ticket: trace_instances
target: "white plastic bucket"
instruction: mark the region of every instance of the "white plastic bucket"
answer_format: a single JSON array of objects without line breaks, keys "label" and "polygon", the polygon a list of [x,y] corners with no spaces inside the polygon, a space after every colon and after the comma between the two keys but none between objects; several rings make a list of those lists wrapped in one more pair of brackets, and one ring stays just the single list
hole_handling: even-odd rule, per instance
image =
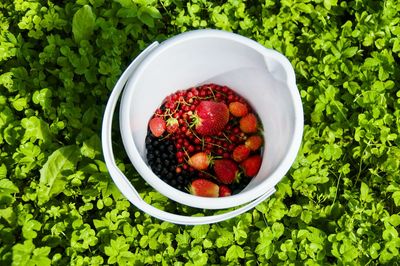
[{"label": "white plastic bucket", "polygon": [[[179,224],[201,224],[217,222],[231,218],[252,208],[270,196],[275,190],[275,186],[287,172],[295,159],[301,143],[304,122],[301,99],[296,85],[294,71],[289,61],[280,53],[266,48],[254,41],[239,35],[217,30],[197,30],[178,35],[160,44],[156,42],[151,45],[136,58],[121,76],[110,96],[103,118],[102,143],[105,160],[111,176],[117,186],[127,199],[138,208],[151,215],[160,219]],[[265,147],[262,164],[258,173],[244,190],[237,194],[228,197],[214,198],[199,197],[178,190],[170,186],[153,173],[146,161],[145,138],[149,119],[165,97],[176,91],[207,83],[214,83],[228,86],[247,99],[258,114],[263,124]],[[123,89],[120,110],[120,129],[124,147],[134,167],[143,178],[148,183],[156,190],[170,199],[189,206],[206,209],[222,209],[244,205],[233,211],[213,216],[199,217],[191,217],[169,213],[158,209],[144,202],[132,185],[115,164],[111,143],[111,122],[117,101]]]}]

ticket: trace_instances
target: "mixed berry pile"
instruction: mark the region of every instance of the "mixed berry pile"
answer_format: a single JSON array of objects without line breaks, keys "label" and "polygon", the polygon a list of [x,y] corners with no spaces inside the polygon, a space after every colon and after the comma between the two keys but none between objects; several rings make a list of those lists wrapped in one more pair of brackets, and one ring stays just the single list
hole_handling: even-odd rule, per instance
[{"label": "mixed berry pile", "polygon": [[168,184],[178,189],[198,196],[213,197],[228,196],[240,192],[258,172],[261,165],[263,145],[262,126],[257,115],[247,101],[228,87],[214,84],[207,84],[201,86],[175,92],[166,98],[149,121],[146,139],[147,161],[153,172]]}]

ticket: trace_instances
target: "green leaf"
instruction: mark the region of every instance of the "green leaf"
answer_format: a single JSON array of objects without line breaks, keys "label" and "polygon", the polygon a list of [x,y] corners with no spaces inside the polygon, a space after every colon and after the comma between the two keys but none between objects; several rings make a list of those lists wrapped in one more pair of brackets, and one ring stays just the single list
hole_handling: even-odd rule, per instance
[{"label": "green leaf", "polygon": [[358,249],[352,244],[350,239],[344,239],[343,243],[340,247],[340,252],[342,255],[344,263],[345,262],[352,262],[358,257],[359,253],[358,254]]},{"label": "green leaf", "polygon": [[400,206],[400,191],[397,191],[393,193],[392,196],[393,199],[396,206]]},{"label": "green leaf", "polygon": [[215,243],[218,248],[225,247],[229,246],[230,245],[234,242],[234,236],[233,232],[227,230],[227,229],[223,229],[219,231],[219,237],[217,238]]},{"label": "green leaf", "polygon": [[189,234],[185,231],[181,234],[177,234],[175,239],[177,242],[179,246],[184,247],[188,246],[190,243],[191,238]]},{"label": "green leaf", "polygon": [[[13,91],[13,88],[14,82],[12,78],[13,77],[13,73],[11,72],[7,72],[0,75],[0,85],[1,85],[8,89],[9,92]],[[1,58],[0,56],[0,60],[1,62]],[[0,51],[1,53],[1,48]]]},{"label": "green leaf", "polygon": [[7,179],[0,179],[0,195],[2,194],[6,194],[19,193],[19,188],[15,185],[14,184],[11,180]]},{"label": "green leaf", "polygon": [[16,99],[12,101],[12,105],[15,110],[20,111],[24,110],[28,105],[27,103],[27,99],[25,98],[19,98],[17,99]]},{"label": "green leaf", "polygon": [[69,170],[74,170],[77,161],[79,156],[79,149],[74,145],[62,147],[52,153],[40,171],[40,176],[38,192],[38,204],[41,205],[47,202],[51,198],[57,195],[63,191],[65,187],[66,183],[66,179],[64,173]]},{"label": "green leaf", "polygon": [[154,27],[154,17],[150,14],[148,12],[148,8],[144,6],[143,6],[139,8],[138,12],[138,16],[139,20],[145,24],[149,27],[151,28]]},{"label": "green leaf", "polygon": [[380,62],[378,59],[369,57],[369,58],[366,59],[364,63],[364,66],[368,68],[372,68],[377,66],[381,63]]},{"label": "green leaf", "polygon": [[243,227],[241,221],[238,224],[238,226],[234,226],[233,229],[234,234],[236,243],[238,244],[242,244],[246,242],[247,236],[246,230]]},{"label": "green leaf", "polygon": [[79,9],[74,15],[72,21],[72,30],[74,37],[75,41],[79,44],[81,40],[89,40],[91,37],[94,31],[95,25],[95,16],[93,12],[92,13],[92,9],[89,5],[85,5]]},{"label": "green leaf", "polygon": [[145,235],[141,237],[139,243],[140,247],[142,248],[146,248],[148,245],[150,239],[149,238],[147,235]]},{"label": "green leaf", "polygon": [[329,180],[329,178],[325,176],[311,176],[309,177],[305,180],[306,185],[307,184],[323,184],[328,182]]},{"label": "green leaf", "polygon": [[151,16],[152,18],[159,19],[162,17],[161,14],[157,8],[153,6],[147,6],[145,7],[143,12],[145,12]]},{"label": "green leaf", "polygon": [[82,154],[83,155],[89,158],[94,159],[96,155],[100,155],[102,151],[101,148],[101,143],[100,139],[98,135],[93,135],[92,137],[85,141],[84,141],[82,146],[80,150]]},{"label": "green leaf", "polygon": [[313,215],[312,217],[312,212],[308,210],[303,210],[300,217],[302,221],[303,221],[307,224],[308,224],[312,221]]},{"label": "green leaf", "polygon": [[284,232],[284,228],[283,224],[276,222],[274,223],[273,223],[272,227],[272,231],[275,239],[279,239],[283,234]]},{"label": "green leaf", "polygon": [[9,208],[0,209],[0,218],[2,218],[6,221],[11,225],[15,224],[17,216],[13,208],[11,207],[7,207]]},{"label": "green leaf", "polygon": [[393,52],[400,52],[400,41],[399,39],[395,39],[393,45]]},{"label": "green leaf", "polygon": [[373,201],[373,199],[369,193],[369,188],[363,181],[361,184],[360,195],[361,202],[362,201],[369,202]]},{"label": "green leaf", "polygon": [[130,8],[134,6],[134,1],[130,0],[113,0],[116,2],[120,3],[122,7],[126,8]]},{"label": "green leaf", "polygon": [[237,245],[233,245],[227,250],[225,258],[229,261],[233,261],[238,259],[239,258],[244,258],[244,253],[243,248]]},{"label": "green leaf", "polygon": [[33,245],[32,240],[25,240],[23,244],[18,243],[12,247],[13,252],[12,255],[13,266],[22,265],[28,265],[31,255],[35,248],[34,243]]},{"label": "green leaf", "polygon": [[339,145],[338,146],[335,142],[334,144],[331,144],[325,145],[325,147],[323,151],[324,158],[328,160],[335,160],[339,159],[342,155],[342,150]]},{"label": "green leaf", "polygon": [[384,230],[382,234],[382,238],[387,241],[398,238],[398,234],[399,234],[396,229],[392,226],[391,225],[387,225],[385,230]]},{"label": "green leaf", "polygon": [[117,263],[118,261],[118,265],[129,265],[135,258],[136,257],[135,254],[129,251],[121,251],[118,256]]},{"label": "green leaf", "polygon": [[196,246],[187,252],[187,253],[190,259],[191,259],[192,265],[198,266],[202,265],[206,265],[208,260],[208,254],[202,251],[202,250],[201,246]]},{"label": "green leaf", "polygon": [[203,242],[203,247],[207,249],[212,248],[213,244],[212,241],[208,240],[210,239],[205,239]]},{"label": "green leaf", "polygon": [[32,97],[32,101],[36,104],[40,104],[45,110],[49,108],[50,108],[51,104],[52,91],[50,89],[46,88],[44,88],[39,91],[35,91]]},{"label": "green leaf", "polygon": [[269,259],[273,256],[275,250],[275,246],[273,242],[270,242],[264,241],[257,245],[257,246],[255,250],[256,253],[260,255],[265,255],[266,258]]},{"label": "green leaf", "polygon": [[278,221],[282,219],[286,214],[288,212],[285,204],[280,200],[275,200],[275,199],[270,201],[269,206],[268,214],[266,216],[267,219],[272,222]]},{"label": "green leaf", "polygon": [[194,226],[190,232],[190,236],[195,239],[201,238],[205,238],[206,237],[210,227],[207,223],[206,225],[200,225]]},{"label": "green leaf", "polygon": [[27,142],[27,141],[34,142],[37,140],[41,140],[44,142],[48,142],[52,140],[52,133],[50,132],[49,125],[41,119],[35,116],[31,116],[31,117],[22,119],[21,122],[22,127],[25,129],[25,132],[22,139],[22,143]]},{"label": "green leaf", "polygon": [[136,6],[134,6],[130,8],[122,8],[118,10],[117,14],[119,17],[128,18],[133,18],[137,17],[137,10],[138,10]]},{"label": "green leaf", "polygon": [[291,204],[289,211],[287,215],[291,217],[296,217],[300,215],[302,211],[302,207],[300,205],[294,204],[292,206]]},{"label": "green leaf", "polygon": [[47,246],[43,247],[37,248],[33,251],[33,253],[32,257],[30,261],[30,265],[50,266],[51,265],[51,261],[49,257],[48,256],[51,250],[51,248]]},{"label": "green leaf", "polygon": [[350,48],[346,48],[342,53],[342,57],[344,58],[348,58],[352,57],[357,53],[358,49],[358,47],[348,47]]},{"label": "green leaf", "polygon": [[398,214],[394,214],[390,216],[388,220],[390,224],[391,224],[395,227],[399,226],[400,224],[400,215]]},{"label": "green leaf", "polygon": [[36,220],[32,219],[27,221],[23,224],[22,231],[22,233],[25,239],[32,239],[37,237],[37,232],[35,231],[39,231],[41,228],[41,223]]},{"label": "green leaf", "polygon": [[371,258],[376,259],[379,257],[379,253],[380,247],[379,243],[375,243],[373,244],[372,244],[369,250]]}]

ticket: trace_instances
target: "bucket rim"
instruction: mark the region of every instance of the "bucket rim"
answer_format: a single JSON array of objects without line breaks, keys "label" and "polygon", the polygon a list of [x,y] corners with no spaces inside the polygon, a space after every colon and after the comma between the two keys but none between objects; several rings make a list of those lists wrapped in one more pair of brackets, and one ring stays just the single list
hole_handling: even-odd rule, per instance
[{"label": "bucket rim", "polygon": [[[203,30],[195,30],[179,34],[161,43],[150,52],[137,68],[127,82],[121,99],[120,110],[120,130],[122,137],[124,147],[132,164],[143,179],[157,191],[170,199],[182,204],[193,207],[205,209],[224,209],[239,206],[254,200],[273,188],[284,176],[290,168],[294,161],[300,148],[304,125],[303,110],[301,98],[296,85],[294,69],[287,58],[285,56],[274,50],[266,48],[257,42],[246,37],[237,34],[218,30],[207,29]],[[202,38],[220,38],[240,43],[258,52],[266,58],[272,58],[281,63],[286,73],[287,78],[286,85],[289,90],[293,106],[295,116],[293,130],[293,137],[288,147],[288,152],[284,155],[283,159],[269,176],[255,187],[227,197],[211,198],[195,196],[181,191],[169,185],[163,181],[156,175],[152,171],[140,154],[132,137],[131,128],[126,124],[130,120],[129,113],[127,108],[130,104],[131,95],[134,90],[129,88],[135,87],[136,79],[151,61],[166,50],[173,46],[186,41],[191,41]]]}]

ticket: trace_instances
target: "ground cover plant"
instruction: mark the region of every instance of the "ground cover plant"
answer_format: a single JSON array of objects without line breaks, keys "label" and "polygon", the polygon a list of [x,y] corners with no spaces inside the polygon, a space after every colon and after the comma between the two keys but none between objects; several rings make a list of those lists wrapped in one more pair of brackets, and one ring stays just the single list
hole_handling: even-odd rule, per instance
[{"label": "ground cover plant", "polygon": [[[0,2],[0,265],[98,265],[105,264],[140,265],[399,265],[400,226],[400,90],[400,3],[395,0],[355,0],[351,1],[329,0],[215,0],[113,0],[42,1],[4,0]],[[235,218],[218,224],[198,226],[178,226],[151,218],[138,210],[122,197],[111,181],[104,163],[100,143],[101,118],[109,94],[119,76],[132,59],[154,40],[160,41],[184,31],[199,28],[214,28],[239,33],[285,54],[294,66],[305,112],[304,139],[296,161],[279,186],[275,194],[253,210]],[[138,188],[145,200],[160,208],[188,214],[204,214],[201,210],[186,208],[170,201],[143,183],[127,159],[119,139],[114,138],[119,166]]]}]

